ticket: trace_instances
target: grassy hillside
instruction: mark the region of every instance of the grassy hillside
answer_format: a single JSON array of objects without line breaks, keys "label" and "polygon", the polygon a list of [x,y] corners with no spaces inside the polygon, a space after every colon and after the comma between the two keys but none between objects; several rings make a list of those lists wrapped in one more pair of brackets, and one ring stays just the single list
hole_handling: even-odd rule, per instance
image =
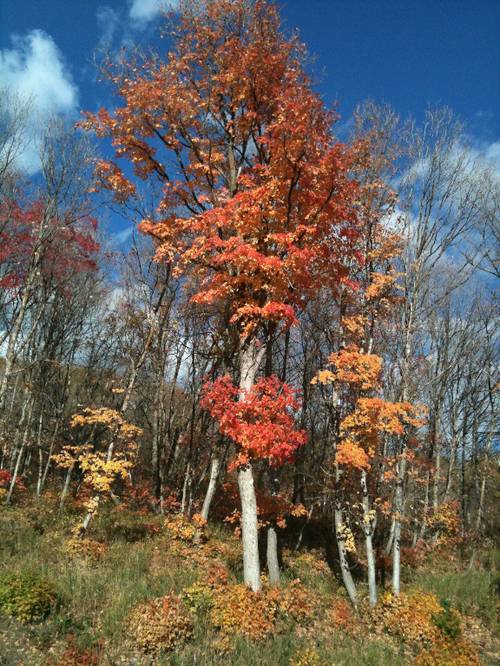
[{"label": "grassy hillside", "polygon": [[174,515],[166,518],[146,513],[105,509],[95,520],[87,539],[73,538],[77,507],[69,507],[63,516],[58,513],[56,501],[48,496],[37,504],[0,509],[0,664],[35,666],[115,664],[204,664],[300,666],[418,664],[496,664],[500,656],[499,645],[495,638],[496,610],[494,562],[492,555],[483,555],[476,570],[467,572],[449,564],[449,570],[436,569],[430,560],[420,568],[405,569],[405,592],[398,601],[386,592],[373,611],[364,601],[356,614],[350,606],[340,584],[319,550],[283,551],[283,582],[280,589],[266,587],[263,595],[255,596],[241,585],[241,556],[239,540],[223,527],[200,528]]}]

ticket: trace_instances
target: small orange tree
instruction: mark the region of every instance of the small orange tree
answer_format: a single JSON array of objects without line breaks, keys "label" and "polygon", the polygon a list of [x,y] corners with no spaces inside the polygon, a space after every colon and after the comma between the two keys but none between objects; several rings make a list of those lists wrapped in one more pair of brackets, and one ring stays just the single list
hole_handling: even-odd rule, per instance
[{"label": "small orange tree", "polygon": [[[318,372],[312,382],[331,386],[335,427],[332,462],[335,472],[335,521],[342,574],[351,599],[356,605],[356,591],[349,569],[346,552],[355,549],[354,536],[345,520],[346,514],[353,514],[365,537],[371,603],[375,604],[377,599],[374,555],[372,539],[377,520],[377,507],[382,504],[384,488],[390,496],[390,484],[397,479],[393,471],[398,462],[397,455],[389,455],[389,440],[404,437],[407,429],[420,424],[416,409],[408,402],[393,402],[384,397],[383,358],[373,352],[380,323],[386,319],[400,298],[398,294],[398,274],[394,267],[400,248],[400,239],[390,228],[387,221],[395,203],[394,195],[379,176],[397,155],[388,150],[377,149],[379,135],[367,132],[364,140],[358,144],[360,148],[354,170],[358,178],[359,188],[358,208],[359,234],[356,245],[359,260],[351,272],[352,281],[345,284],[337,296],[339,347],[329,358],[329,367]],[[356,498],[342,504],[341,497],[350,495]]]},{"label": "small orange tree", "polygon": [[[382,358],[376,355],[362,352],[352,346],[330,355],[331,369],[320,371],[313,381],[332,385],[335,396],[342,401],[344,414],[340,421],[334,456],[334,466],[341,471],[337,478],[338,485],[351,483],[361,487],[361,503],[351,502],[348,510],[358,516],[358,523],[365,535],[370,601],[374,606],[377,600],[376,585],[375,558],[372,540],[377,518],[377,505],[381,502],[382,485],[395,478],[391,468],[395,462],[387,455],[386,436],[401,437],[408,426],[419,426],[415,408],[410,403],[389,401],[381,397],[380,375],[382,366]],[[347,550],[355,548],[352,534],[342,521],[337,521],[336,527]]]},{"label": "small orange tree", "polygon": [[[243,402],[252,391],[268,333],[292,325],[310,293],[326,282],[337,285],[349,276],[344,259],[352,256],[356,227],[355,207],[356,185],[349,171],[354,155],[352,150],[334,140],[331,129],[334,118],[314,92],[303,67],[304,50],[295,37],[287,39],[281,30],[277,8],[264,0],[209,0],[181,3],[180,11],[170,22],[169,36],[172,46],[165,61],[154,58],[117,67],[110,65],[107,72],[123,102],[113,113],[103,109],[87,116],[81,125],[111,139],[118,158],[127,157],[139,179],[158,179],[163,187],[155,219],[142,220],[141,230],[155,238],[158,260],[173,264],[176,273],[188,276],[195,303],[222,311],[240,340],[239,396]],[[242,507],[242,528],[245,582],[255,591],[261,588],[257,533],[257,513],[251,459],[238,465],[238,478]],[[137,186],[113,160],[97,164],[97,174],[103,187],[111,189],[120,201],[134,196]]]}]

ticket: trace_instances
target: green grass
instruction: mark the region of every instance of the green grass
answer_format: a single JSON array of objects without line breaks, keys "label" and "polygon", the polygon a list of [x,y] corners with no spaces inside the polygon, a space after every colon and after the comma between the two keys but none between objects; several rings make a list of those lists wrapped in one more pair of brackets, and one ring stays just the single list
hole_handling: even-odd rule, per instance
[{"label": "green grass", "polygon": [[414,582],[421,588],[432,592],[441,599],[448,599],[461,613],[478,616],[488,623],[494,629],[496,622],[498,600],[496,596],[495,585],[497,573],[484,570],[473,570],[471,571],[438,573],[420,572],[414,576]]}]

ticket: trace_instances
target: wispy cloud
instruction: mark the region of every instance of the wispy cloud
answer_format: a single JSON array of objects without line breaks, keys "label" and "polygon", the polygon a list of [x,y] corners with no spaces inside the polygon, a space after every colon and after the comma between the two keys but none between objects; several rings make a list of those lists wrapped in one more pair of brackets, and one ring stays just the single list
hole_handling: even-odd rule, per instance
[{"label": "wispy cloud", "polygon": [[133,232],[133,227],[128,228],[123,230],[115,233],[112,236],[115,243],[120,246],[126,243],[131,237]]},{"label": "wispy cloud", "polygon": [[98,48],[106,51],[110,49],[112,45],[118,28],[120,24],[120,17],[118,13],[108,5],[102,5],[97,8],[96,15],[97,24],[99,33]]},{"label": "wispy cloud", "polygon": [[178,5],[178,0],[130,0],[129,15],[131,20],[139,23],[140,24],[144,24],[153,20],[160,14],[162,10],[170,10],[175,9]]},{"label": "wispy cloud", "polygon": [[492,163],[496,167],[494,168],[500,172],[500,141],[496,141],[486,146],[484,153],[485,159]]},{"label": "wispy cloud", "polygon": [[50,116],[54,114],[61,114],[73,115],[77,110],[79,92],[61,52],[52,37],[44,31],[36,29],[24,35],[11,35],[12,47],[0,51],[0,85],[23,99],[30,100],[32,121],[29,128],[32,135],[29,146],[19,158],[20,166],[30,173],[34,173],[39,169],[38,144],[41,128],[45,127]]}]

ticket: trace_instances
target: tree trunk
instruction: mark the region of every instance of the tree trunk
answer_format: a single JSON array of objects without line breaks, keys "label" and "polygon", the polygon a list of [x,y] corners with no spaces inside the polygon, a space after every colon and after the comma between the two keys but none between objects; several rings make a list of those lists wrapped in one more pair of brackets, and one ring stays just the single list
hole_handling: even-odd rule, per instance
[{"label": "tree trunk", "polygon": [[36,497],[39,498],[41,494],[42,483],[43,473],[43,455],[41,441],[42,437],[43,415],[43,411],[40,411],[39,419],[39,423],[37,437],[38,461],[38,472],[36,492]]},{"label": "tree trunk", "polygon": [[186,468],[183,485],[182,494],[180,513],[183,515],[186,513],[186,509],[188,494],[188,490],[191,483],[191,467],[190,462],[188,462]]},{"label": "tree trunk", "polygon": [[418,538],[423,539],[425,535],[426,528],[427,522],[427,516],[429,509],[429,500],[430,478],[430,473],[428,470],[426,477],[426,482],[424,500],[422,514],[421,524],[419,533]]},{"label": "tree trunk", "polygon": [[366,471],[361,471],[361,483],[363,499],[363,528],[365,535],[365,540],[367,563],[369,594],[370,605],[375,606],[377,602],[376,567],[372,536],[374,529],[374,519],[370,514],[370,509],[367,484]]},{"label": "tree trunk", "polygon": [[206,522],[208,519],[211,503],[216,489],[220,466],[220,457],[216,454],[212,457],[211,466],[210,477],[209,482],[203,504],[201,511],[201,516]]},{"label": "tree trunk", "polygon": [[393,563],[392,586],[393,593],[397,596],[400,592],[400,578],[401,562],[400,558],[401,542],[401,522],[404,506],[404,491],[403,487],[404,483],[406,468],[406,444],[404,443],[403,451],[398,466],[398,474],[397,478],[394,504],[395,506],[393,548]]},{"label": "tree trunk", "polygon": [[370,605],[375,606],[377,602],[376,568],[374,549],[373,550],[372,533],[367,534],[365,539],[367,562],[368,575],[369,597]]},{"label": "tree trunk", "polygon": [[386,546],[384,550],[384,554],[387,558],[389,556],[392,550],[394,540],[395,520],[393,517],[391,524],[391,526],[388,540]]},{"label": "tree trunk", "polygon": [[269,577],[269,581],[271,585],[280,586],[280,570],[278,556],[278,541],[276,529],[272,526],[269,526],[267,530],[267,548],[266,552],[267,560],[267,565]]},{"label": "tree trunk", "polygon": [[60,511],[62,511],[64,506],[65,498],[67,494],[69,488],[72,472],[74,468],[74,464],[69,467],[67,471],[63,488],[61,494],[59,506]]},{"label": "tree trunk", "polygon": [[31,399],[29,409],[26,427],[24,433],[21,447],[19,449],[10,485],[9,490],[6,497],[5,503],[10,504],[12,496],[14,490],[18,475],[23,454],[26,448],[27,441],[30,427],[31,427],[31,421],[33,406],[33,399]]},{"label": "tree trunk", "polygon": [[[259,551],[258,544],[258,532],[257,503],[251,462],[238,468],[238,483],[240,495],[242,515],[241,521],[244,571],[244,581],[255,593],[261,590]],[[256,341],[252,339],[244,342],[240,354],[240,383],[239,388],[241,400],[252,389],[257,371],[266,347],[257,348]]]},{"label": "tree trunk", "polygon": [[238,469],[238,484],[239,488],[242,512],[241,522],[243,553],[244,581],[255,593],[261,590],[260,569],[258,538],[257,506],[252,467],[250,463]]},{"label": "tree trunk", "polygon": [[343,529],[344,528],[342,511],[337,507],[334,512],[336,541],[339,555],[339,560],[342,578],[344,584],[350,599],[354,607],[357,607],[357,593],[356,589],[349,566],[345,540]]},{"label": "tree trunk", "polygon": [[50,467],[52,459],[52,454],[54,447],[56,438],[60,423],[60,420],[58,419],[52,436],[51,443],[49,449],[48,456],[43,474],[41,482],[41,487],[40,492],[42,492],[45,486],[46,481],[47,477]]}]

